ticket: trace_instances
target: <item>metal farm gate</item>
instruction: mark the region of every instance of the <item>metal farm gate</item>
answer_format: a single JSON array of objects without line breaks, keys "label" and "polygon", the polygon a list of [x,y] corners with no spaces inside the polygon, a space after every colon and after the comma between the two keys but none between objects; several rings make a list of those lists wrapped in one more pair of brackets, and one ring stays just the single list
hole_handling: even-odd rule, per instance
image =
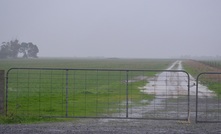
[{"label": "metal farm gate", "polygon": [[21,116],[57,117],[68,118],[111,118],[134,119],[158,119],[181,120],[187,120],[189,117],[189,82],[189,74],[181,70],[133,70],[111,69],[68,69],[46,68],[11,68],[6,75],[6,114],[14,113]]},{"label": "metal farm gate", "polygon": [[205,73],[201,73],[197,76],[196,93],[196,122],[205,122],[216,123],[221,122],[221,72],[203,72]]}]

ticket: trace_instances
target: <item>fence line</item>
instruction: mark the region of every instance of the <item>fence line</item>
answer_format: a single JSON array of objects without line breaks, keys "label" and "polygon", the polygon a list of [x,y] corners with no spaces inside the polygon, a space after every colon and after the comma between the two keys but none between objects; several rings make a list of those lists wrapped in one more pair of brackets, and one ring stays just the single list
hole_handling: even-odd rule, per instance
[{"label": "fence line", "polygon": [[51,68],[12,68],[7,71],[6,78],[6,113],[14,112],[15,113],[22,116],[40,116],[73,118],[119,118],[150,119],[160,119],[183,120],[187,120],[189,117],[189,107],[190,103],[189,96],[189,74],[182,70],[139,70],[117,69],[73,69]]},{"label": "fence line", "polygon": [[201,123],[199,122],[221,123],[221,72],[202,72],[204,73],[200,73],[197,77],[196,90],[196,122]]}]

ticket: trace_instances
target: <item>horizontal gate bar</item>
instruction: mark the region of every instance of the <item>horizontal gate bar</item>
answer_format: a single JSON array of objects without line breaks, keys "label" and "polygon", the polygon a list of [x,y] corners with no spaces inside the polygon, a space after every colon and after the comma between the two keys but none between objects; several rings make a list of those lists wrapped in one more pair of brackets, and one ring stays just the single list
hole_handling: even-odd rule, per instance
[{"label": "horizontal gate bar", "polygon": [[[215,91],[217,90],[221,90],[221,72],[203,72],[197,75],[196,84],[196,113],[195,117],[196,123],[221,123],[221,94],[216,93]],[[206,86],[207,86],[207,90],[206,88],[205,91],[199,91],[199,87],[201,83]],[[210,90],[208,86],[212,87],[210,86],[214,85],[216,85],[212,88]],[[204,94],[205,95],[200,95],[200,94]],[[218,108],[218,111],[215,110]],[[200,109],[202,110],[199,110]]]},{"label": "horizontal gate bar", "polygon": [[[51,95],[49,99],[48,105],[51,111],[49,117],[54,117],[52,113],[54,109],[53,110],[53,106],[61,103],[61,106],[65,108],[60,110],[61,114],[65,113],[64,116],[56,115],[55,117],[78,118],[115,118],[138,119],[161,119],[182,120],[183,115],[178,115],[177,113],[173,113],[163,114],[162,112],[158,113],[155,110],[162,105],[168,110],[169,106],[177,110],[177,112],[184,112],[179,110],[179,106],[186,107],[186,116],[184,120],[189,120],[190,105],[190,101],[189,97],[190,93],[190,84],[189,74],[183,70],[166,70],[126,69],[99,69],[95,68],[89,69],[83,69],[51,68],[12,68],[7,71],[6,78],[7,78],[6,87],[6,113],[8,112],[9,96],[9,84],[14,84],[13,81],[9,82],[11,70],[15,70],[15,81],[16,91],[17,93],[19,90],[19,88],[25,88],[25,92],[22,94],[27,94],[27,97],[30,97],[34,91],[30,90],[37,87],[39,95],[38,101],[39,115],[45,117],[49,115],[41,115],[42,110],[46,110],[42,108],[42,100],[41,96],[47,94]],[[174,73],[178,73],[178,74],[173,76],[167,75],[161,77],[169,78],[174,77],[178,80],[174,82],[176,84],[166,85],[165,90],[168,88],[174,88],[180,86],[179,79],[181,77],[187,78],[186,89],[186,94],[175,94],[179,97],[183,97],[188,100],[182,105],[179,98],[173,98],[174,95],[162,94],[157,94],[156,101],[162,101],[159,103],[153,101],[154,106],[149,108],[154,108],[154,113],[149,114],[156,117],[144,117],[143,113],[141,113],[140,117],[133,117],[130,113],[135,114],[137,108],[131,109],[131,107],[137,107],[131,103],[132,99],[130,95],[131,95],[131,91],[129,91],[131,87],[131,77],[136,77],[131,74],[129,74],[133,72],[141,72],[141,75],[144,75],[144,72],[154,72],[159,73],[163,72]],[[114,74],[114,76],[119,75],[123,75],[119,77],[120,81],[124,80],[125,84],[117,93],[125,94],[125,111],[124,110],[124,104],[121,102],[118,103],[119,107],[118,111],[125,112],[125,114],[118,113],[119,115],[115,117],[107,115],[103,117],[86,116],[87,111],[86,110],[92,103],[96,103],[96,108],[93,110],[99,110],[99,92],[103,92],[105,88],[105,91],[107,95],[106,99],[108,103],[106,103],[108,110],[111,110],[112,103],[108,100],[112,92],[110,88],[113,88],[109,82],[114,78],[109,78],[113,74],[110,72],[124,72],[121,74]],[[72,110],[77,108],[77,105],[81,104],[77,102],[76,98],[71,97],[76,94],[77,94],[85,98],[83,105],[85,105],[85,110],[77,109],[82,111],[83,116],[71,114]],[[101,80],[102,79],[107,81],[107,85],[104,89],[98,92],[98,88],[99,84],[98,79]],[[54,72],[46,73],[51,77],[47,78],[44,78],[44,70],[49,71],[64,71],[63,73],[53,74]],[[24,78],[22,82],[18,77],[22,76],[18,70],[22,70],[26,71],[27,78]],[[59,103],[54,102],[54,97],[57,92],[62,97]],[[81,83],[85,84],[84,89],[80,90],[74,89]],[[93,83],[88,77],[91,75],[98,75]],[[87,89],[91,86],[94,86],[96,93],[92,93]],[[32,87],[33,83],[29,83],[30,82],[40,83],[40,86]],[[175,101],[173,103],[169,103],[167,99],[172,97]],[[81,71],[85,73],[80,74],[70,73],[73,71]],[[97,72],[108,72],[107,74],[99,76]],[[40,92],[44,87],[48,87],[50,91],[46,91]],[[88,99],[89,96],[94,97],[95,101],[91,102]],[[23,81],[28,83],[27,86],[21,85]],[[64,91],[59,91],[55,92],[59,88],[64,88]],[[91,71],[96,72],[92,74],[84,72],[87,71]],[[53,77],[54,77],[59,81],[53,82]],[[33,70],[41,70],[38,72],[30,72]],[[79,75],[83,76],[79,79],[75,78]],[[20,94],[16,94],[12,94],[18,98]],[[179,76],[179,73],[185,73],[185,76],[181,75]],[[142,83],[149,83],[146,79]],[[141,92],[139,97],[144,97]],[[165,85],[160,86],[162,85],[157,85],[161,88]],[[111,114],[111,111],[108,111],[107,114]],[[170,116],[175,116],[175,118],[171,118]],[[151,80],[155,82],[155,79]],[[62,82],[60,84],[56,82]],[[43,83],[48,81],[48,83]],[[33,75],[37,75],[36,77]]]}]

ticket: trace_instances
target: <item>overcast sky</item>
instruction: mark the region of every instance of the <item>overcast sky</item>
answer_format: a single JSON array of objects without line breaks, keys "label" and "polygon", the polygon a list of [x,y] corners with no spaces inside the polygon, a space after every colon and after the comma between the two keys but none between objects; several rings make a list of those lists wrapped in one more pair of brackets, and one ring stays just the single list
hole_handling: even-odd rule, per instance
[{"label": "overcast sky", "polygon": [[221,55],[221,0],[0,0],[0,43],[14,39],[18,39],[21,42],[32,42],[38,46],[40,50],[38,57],[86,57],[90,56],[95,57],[99,56],[110,57],[135,58],[163,58],[178,57],[183,55],[202,56],[214,56]]}]

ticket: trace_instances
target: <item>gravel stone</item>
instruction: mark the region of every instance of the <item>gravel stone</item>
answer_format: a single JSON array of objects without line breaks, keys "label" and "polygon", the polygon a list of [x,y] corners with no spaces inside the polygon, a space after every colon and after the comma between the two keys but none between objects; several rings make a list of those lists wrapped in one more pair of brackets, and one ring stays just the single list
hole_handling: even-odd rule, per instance
[{"label": "gravel stone", "polygon": [[21,134],[43,134],[41,133],[48,134],[59,134],[61,133],[68,134],[72,133],[77,134],[119,134],[150,134],[154,133],[158,134],[171,133],[169,134],[181,133],[196,134],[194,133],[207,134],[207,133],[214,134],[221,133],[220,123],[195,123],[195,121],[189,122],[184,121],[168,120],[153,120],[131,119],[76,119],[70,122],[49,123],[33,124],[24,124],[4,125],[0,125],[0,134],[10,134],[14,133]]}]

